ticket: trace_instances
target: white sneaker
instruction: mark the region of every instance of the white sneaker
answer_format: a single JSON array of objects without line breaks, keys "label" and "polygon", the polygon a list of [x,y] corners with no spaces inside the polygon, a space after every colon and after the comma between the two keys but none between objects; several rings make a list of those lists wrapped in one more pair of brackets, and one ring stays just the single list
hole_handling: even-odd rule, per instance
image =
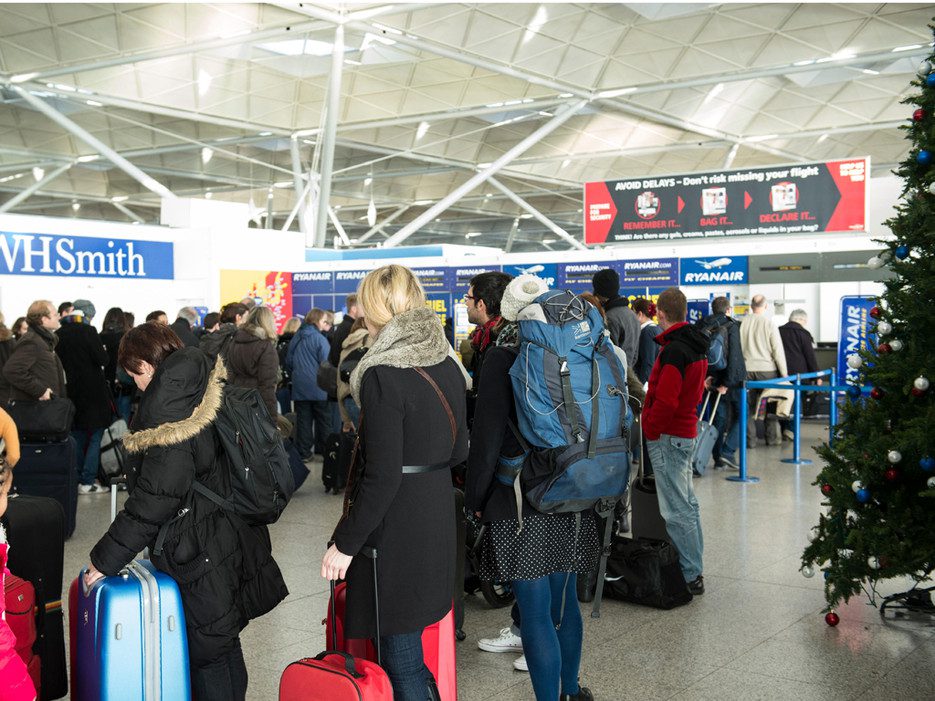
[{"label": "white sneaker", "polygon": [[78,489],[78,494],[92,494],[99,493],[107,491],[103,486],[94,483],[87,485],[83,484],[79,484]]},{"label": "white sneaker", "polygon": [[513,666],[515,670],[524,672],[528,672],[528,667],[525,655],[523,655],[513,661]]},{"label": "white sneaker", "polygon": [[478,648],[484,651],[499,653],[508,652],[522,652],[523,649],[521,637],[513,633],[511,627],[506,627],[500,631],[499,637],[495,638],[478,639]]}]

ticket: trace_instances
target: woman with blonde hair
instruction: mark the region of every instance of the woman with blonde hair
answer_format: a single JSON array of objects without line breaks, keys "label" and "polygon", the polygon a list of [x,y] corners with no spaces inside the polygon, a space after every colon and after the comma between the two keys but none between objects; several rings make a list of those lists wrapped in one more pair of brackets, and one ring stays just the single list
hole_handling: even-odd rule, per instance
[{"label": "woman with blonde hair", "polygon": [[438,697],[435,681],[423,660],[421,637],[424,628],[442,619],[451,610],[455,568],[456,537],[450,468],[467,457],[465,377],[451,352],[438,317],[426,307],[424,291],[412,271],[399,265],[389,265],[370,272],[359,285],[358,297],[373,344],[350,376],[350,389],[361,408],[359,440],[348,489],[348,509],[333,533],[333,543],[323,558],[321,572],[324,579],[347,579],[346,637],[367,638],[376,635],[372,563],[359,555],[366,545],[378,550],[379,619],[383,666],[391,680],[396,701],[426,701]]},{"label": "woman with blonde hair", "polygon": [[276,349],[277,337],[273,313],[267,306],[258,306],[250,310],[243,325],[237,329],[228,348],[226,361],[229,381],[236,386],[258,389],[272,419],[277,416],[276,388],[279,381],[279,359]]}]

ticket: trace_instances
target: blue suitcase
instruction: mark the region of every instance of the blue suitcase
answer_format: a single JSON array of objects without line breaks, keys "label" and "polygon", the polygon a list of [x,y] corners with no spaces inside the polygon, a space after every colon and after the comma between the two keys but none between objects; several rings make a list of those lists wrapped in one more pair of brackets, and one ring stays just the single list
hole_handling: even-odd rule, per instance
[{"label": "blue suitcase", "polygon": [[188,661],[188,645],[181,599],[177,584],[166,574],[157,570],[148,560],[133,561],[119,576],[102,578],[85,593],[82,570],[77,580],[74,624],[77,637],[73,672],[75,701],[187,701],[191,697]]}]

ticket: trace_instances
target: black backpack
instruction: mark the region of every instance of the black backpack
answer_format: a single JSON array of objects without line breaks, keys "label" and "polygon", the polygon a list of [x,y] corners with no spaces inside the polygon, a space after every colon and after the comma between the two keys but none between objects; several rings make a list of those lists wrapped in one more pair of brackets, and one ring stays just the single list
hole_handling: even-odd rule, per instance
[{"label": "black backpack", "polygon": [[194,489],[223,508],[234,512],[250,524],[263,525],[276,522],[295,490],[294,477],[282,439],[258,390],[226,384],[223,391],[222,403],[214,423],[215,428],[223,449],[222,459],[226,462],[230,480],[231,496],[225,499],[199,482],[194,483]]},{"label": "black backpack", "polygon": [[365,346],[356,349],[350,352],[343,360],[340,364],[339,371],[341,380],[345,383],[349,383],[351,374],[363,358],[369,348]]}]

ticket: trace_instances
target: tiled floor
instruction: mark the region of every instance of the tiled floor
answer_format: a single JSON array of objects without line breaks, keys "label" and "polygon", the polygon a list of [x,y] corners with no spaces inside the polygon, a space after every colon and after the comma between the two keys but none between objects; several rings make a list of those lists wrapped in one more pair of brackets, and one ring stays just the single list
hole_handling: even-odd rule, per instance
[{"label": "tiled floor", "polygon": [[[824,624],[821,576],[806,580],[798,571],[799,556],[817,516],[821,494],[812,485],[818,464],[796,467],[778,462],[792,452],[788,443],[780,448],[760,448],[750,453],[751,473],[763,479],[758,485],[727,482],[716,471],[694,481],[704,523],[706,594],[681,608],[666,612],[607,600],[599,621],[587,617],[581,678],[601,701],[629,699],[935,699],[935,628],[932,624],[882,621],[875,609],[856,599],[839,610],[842,621],[834,630]],[[318,465],[272,532],[276,555],[292,595],[274,611],[249,625],[242,637],[250,678],[249,699],[264,701],[277,699],[278,678],[286,663],[324,649],[323,620],[328,588],[318,574],[321,553],[342,506],[340,497],[323,495]],[[479,652],[476,639],[494,634],[509,621],[508,609],[490,610],[479,596],[468,598],[465,629],[469,638],[458,645],[460,701],[534,699],[527,674],[512,670],[513,656]],[[66,580],[73,576],[108,523],[109,499],[105,496],[80,497],[77,534],[66,544]],[[818,425],[805,425],[805,436],[816,444],[824,432]],[[893,583],[889,590],[898,591],[903,583]]]}]

